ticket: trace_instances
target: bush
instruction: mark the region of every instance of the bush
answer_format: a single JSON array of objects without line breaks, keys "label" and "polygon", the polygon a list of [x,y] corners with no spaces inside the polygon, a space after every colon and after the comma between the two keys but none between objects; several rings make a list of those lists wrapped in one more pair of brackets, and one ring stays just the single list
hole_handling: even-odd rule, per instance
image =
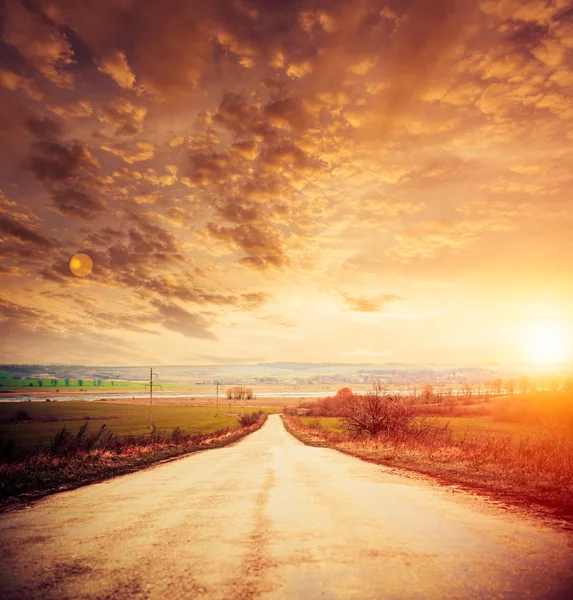
[{"label": "bush", "polygon": [[353,397],[353,391],[349,388],[342,388],[332,397],[327,397],[321,400],[314,402],[301,403],[300,406],[307,409],[306,415],[314,417],[341,417],[343,413],[343,406],[345,402]]},{"label": "bush", "polygon": [[85,422],[81,427],[75,436],[69,432],[65,426],[56,434],[51,446],[51,454],[59,456],[71,456],[83,452],[88,452],[95,448],[106,427],[104,423],[96,433],[88,433],[87,430],[89,423]]},{"label": "bush", "polygon": [[264,413],[262,411],[258,411],[250,414],[246,413],[238,417],[241,426],[246,427],[256,424],[258,422],[260,415]]},{"label": "bush", "polygon": [[389,435],[404,434],[411,426],[416,415],[413,398],[403,395],[388,393],[380,383],[376,382],[369,393],[362,395],[347,395],[341,404],[341,416],[346,430],[352,435],[356,437],[364,435],[376,436],[383,433]]}]

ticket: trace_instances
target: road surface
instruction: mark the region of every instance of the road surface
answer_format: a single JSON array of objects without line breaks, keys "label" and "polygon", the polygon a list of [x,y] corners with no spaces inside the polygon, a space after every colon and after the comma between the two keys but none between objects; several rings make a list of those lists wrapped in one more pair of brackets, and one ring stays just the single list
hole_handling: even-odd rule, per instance
[{"label": "road surface", "polygon": [[133,598],[231,600],[254,598],[300,599],[433,598],[573,598],[573,557],[571,533],[540,520],[508,511],[491,502],[414,478],[392,473],[387,469],[330,450],[305,446],[287,433],[277,415],[271,416],[263,428],[233,446],[200,453],[139,472],[44,499],[31,507],[0,516],[0,598],[34,598]]}]

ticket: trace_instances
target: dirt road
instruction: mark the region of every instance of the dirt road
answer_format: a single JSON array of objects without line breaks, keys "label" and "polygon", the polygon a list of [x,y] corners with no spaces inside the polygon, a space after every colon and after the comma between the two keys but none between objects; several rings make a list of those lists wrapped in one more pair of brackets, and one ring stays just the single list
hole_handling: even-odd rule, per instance
[{"label": "dirt road", "polygon": [[0,516],[0,598],[173,598],[234,600],[252,598],[308,599],[387,598],[573,598],[573,534],[533,518],[509,512],[487,501],[398,474],[331,450],[304,446],[285,431],[279,417],[274,414],[262,429],[235,445],[194,455],[123,477],[50,497],[32,507]]}]

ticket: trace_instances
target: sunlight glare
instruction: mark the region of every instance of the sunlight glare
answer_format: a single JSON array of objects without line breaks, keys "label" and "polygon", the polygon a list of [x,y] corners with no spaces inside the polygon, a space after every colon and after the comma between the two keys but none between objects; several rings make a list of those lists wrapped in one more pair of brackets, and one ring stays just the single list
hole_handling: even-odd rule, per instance
[{"label": "sunlight glare", "polygon": [[564,361],[567,357],[569,348],[567,331],[563,324],[548,322],[538,322],[532,324],[527,328],[526,341],[529,354],[532,360],[538,363],[549,364]]}]

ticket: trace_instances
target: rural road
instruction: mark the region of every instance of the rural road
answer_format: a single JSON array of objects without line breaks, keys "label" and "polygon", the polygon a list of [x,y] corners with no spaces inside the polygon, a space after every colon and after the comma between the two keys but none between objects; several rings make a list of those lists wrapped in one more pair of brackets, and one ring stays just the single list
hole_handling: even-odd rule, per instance
[{"label": "rural road", "polygon": [[573,534],[548,522],[505,509],[489,501],[411,477],[327,449],[307,447],[288,434],[276,414],[261,429],[233,446],[207,451],[98,484],[51,496],[27,508],[0,516],[0,597],[4,599],[78,598],[109,599],[130,598],[232,600],[255,598],[299,599],[398,598],[487,598],[573,598]]}]

